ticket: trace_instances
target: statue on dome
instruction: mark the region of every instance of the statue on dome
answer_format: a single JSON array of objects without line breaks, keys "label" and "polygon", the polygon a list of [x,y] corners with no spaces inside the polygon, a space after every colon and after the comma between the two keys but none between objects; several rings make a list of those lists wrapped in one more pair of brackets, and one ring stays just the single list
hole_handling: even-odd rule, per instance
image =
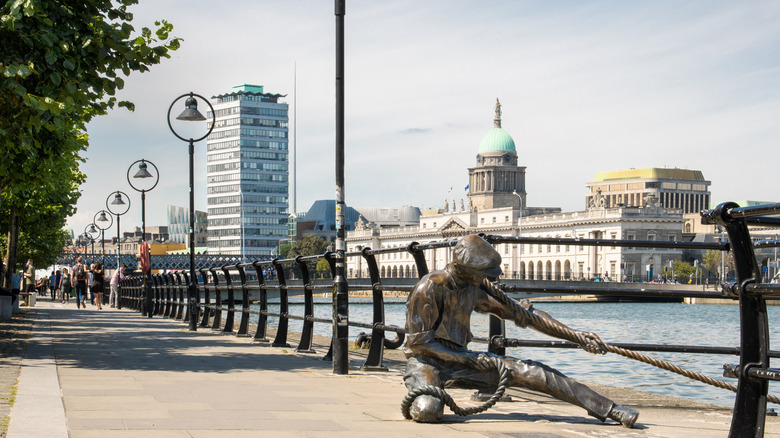
[{"label": "statue on dome", "polygon": [[495,111],[494,126],[500,128],[501,126],[501,113],[502,115],[500,100],[499,102],[499,98],[496,99]]}]

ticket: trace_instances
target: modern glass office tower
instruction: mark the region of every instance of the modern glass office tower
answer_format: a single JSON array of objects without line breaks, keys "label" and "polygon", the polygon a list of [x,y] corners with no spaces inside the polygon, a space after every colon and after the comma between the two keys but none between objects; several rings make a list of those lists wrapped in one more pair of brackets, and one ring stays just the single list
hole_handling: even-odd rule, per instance
[{"label": "modern glass office tower", "polygon": [[281,102],[285,95],[265,93],[262,86],[252,85],[234,86],[232,92],[211,97],[216,115],[215,127],[208,140],[207,165],[208,227],[208,245],[210,254],[242,255],[249,258],[260,256],[270,256],[277,247],[279,240],[287,237],[288,200],[288,104]]}]

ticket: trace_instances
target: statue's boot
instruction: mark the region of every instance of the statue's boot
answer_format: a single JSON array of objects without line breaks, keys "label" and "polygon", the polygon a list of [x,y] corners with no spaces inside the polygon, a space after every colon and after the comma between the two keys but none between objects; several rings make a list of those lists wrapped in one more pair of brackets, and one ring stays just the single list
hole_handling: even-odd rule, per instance
[{"label": "statue's boot", "polygon": [[639,412],[629,407],[615,404],[612,408],[609,414],[608,413],[608,418],[620,422],[623,426],[632,429],[638,418]]}]

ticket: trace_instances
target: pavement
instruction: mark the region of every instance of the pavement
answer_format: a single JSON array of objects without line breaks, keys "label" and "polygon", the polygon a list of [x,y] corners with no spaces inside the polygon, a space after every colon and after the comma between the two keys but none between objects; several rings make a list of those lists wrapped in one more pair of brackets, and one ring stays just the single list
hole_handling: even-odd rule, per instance
[{"label": "pavement", "polygon": [[[203,329],[191,333],[183,323],[157,317],[149,320],[132,311],[106,308],[80,310],[43,299],[20,316],[20,327],[31,320],[26,352],[18,358],[18,380],[11,404],[7,438],[94,438],[98,437],[143,438],[290,437],[364,437],[373,434],[384,437],[683,437],[726,437],[731,417],[730,409],[622,388],[592,385],[598,391],[641,412],[636,429],[627,429],[614,422],[601,423],[576,407],[530,391],[511,389],[511,402],[501,402],[484,413],[462,418],[447,411],[441,424],[419,424],[404,419],[400,412],[400,403],[406,393],[402,380],[403,358],[397,350],[386,353],[387,371],[360,371],[366,350],[351,350],[349,375],[333,375],[330,363],[322,360],[328,339],[317,338],[314,353],[296,353],[295,348],[277,348],[245,338]],[[780,438],[780,418],[768,417],[764,436]],[[2,364],[12,372],[0,375],[0,384],[14,376],[12,350]],[[451,394],[461,405],[468,405],[471,391],[451,390]]]}]

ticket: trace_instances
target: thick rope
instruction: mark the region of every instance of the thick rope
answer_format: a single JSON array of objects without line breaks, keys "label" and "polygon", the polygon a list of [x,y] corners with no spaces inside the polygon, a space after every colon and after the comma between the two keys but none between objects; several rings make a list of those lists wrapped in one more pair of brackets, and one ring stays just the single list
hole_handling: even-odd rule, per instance
[{"label": "thick rope", "polygon": [[462,408],[458,406],[450,395],[446,393],[443,389],[435,386],[427,385],[411,389],[404,398],[401,405],[401,411],[405,419],[412,419],[410,410],[412,404],[416,398],[422,395],[429,395],[439,399],[455,413],[460,416],[464,416],[471,415],[485,411],[494,405],[504,395],[509,379],[510,374],[508,369],[500,358],[493,356],[484,356],[490,362],[493,367],[499,371],[499,384],[494,394],[483,404],[475,407],[467,408]]},{"label": "thick rope", "polygon": [[[486,279],[481,284],[489,293],[503,303],[511,306],[513,310],[525,318],[536,327],[544,327],[556,333],[559,337],[581,345],[590,343],[595,344],[593,340],[584,336],[581,331],[576,331],[543,318],[526,309],[516,300],[511,298],[495,284]],[[606,344],[601,344],[604,350],[660,368],[712,386],[737,392],[737,387],[721,380],[714,379],[700,373],[683,368],[663,360],[653,358],[631,350]],[[772,395],[767,395],[767,400],[773,403],[780,403],[780,397]]]}]

